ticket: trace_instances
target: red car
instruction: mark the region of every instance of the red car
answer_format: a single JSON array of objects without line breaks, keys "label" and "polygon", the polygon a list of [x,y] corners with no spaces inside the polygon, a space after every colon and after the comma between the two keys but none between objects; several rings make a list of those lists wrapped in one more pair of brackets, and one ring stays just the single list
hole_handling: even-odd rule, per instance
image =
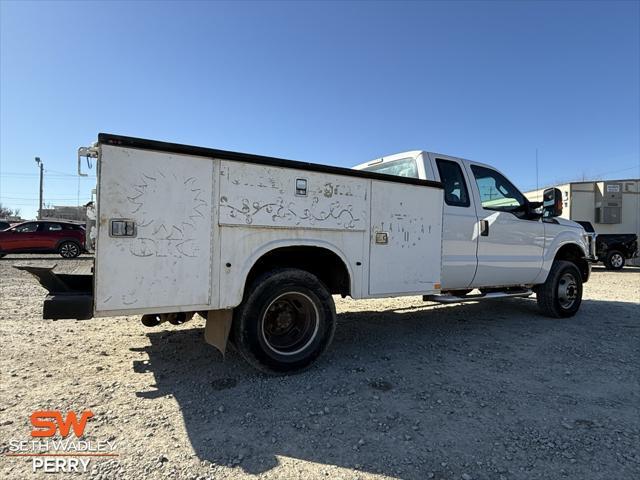
[{"label": "red car", "polygon": [[0,257],[10,253],[58,253],[64,258],[73,258],[79,256],[85,249],[85,231],[83,227],[77,224],[57,221],[33,221],[19,224],[0,232]]}]

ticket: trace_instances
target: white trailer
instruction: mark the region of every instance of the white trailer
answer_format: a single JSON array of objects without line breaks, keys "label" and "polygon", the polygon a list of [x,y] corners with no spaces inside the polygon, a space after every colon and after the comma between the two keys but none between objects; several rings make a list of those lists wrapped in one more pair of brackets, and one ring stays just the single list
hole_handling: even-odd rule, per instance
[{"label": "white trailer", "polygon": [[[348,169],[100,133],[95,146],[81,149],[79,155],[97,157],[97,238],[93,276],[56,275],[51,269],[27,267],[50,292],[44,304],[44,318],[81,318],[141,314],[145,325],[152,326],[165,321],[181,324],[197,313],[206,318],[205,339],[224,352],[229,335],[247,361],[267,372],[286,372],[309,366],[330,344],[336,324],[332,293],[358,299],[410,295],[443,302],[471,301],[502,296],[530,296],[535,289],[543,312],[555,317],[571,316],[579,309],[583,282],[588,280],[592,245],[589,237],[579,225],[555,220],[556,192],[550,191],[545,217],[540,205],[531,204],[503,177],[493,177],[489,166],[425,152],[408,152]],[[479,188],[490,183],[502,195],[487,202]],[[476,287],[481,293],[468,294]]]},{"label": "white trailer", "polygon": [[[631,265],[640,266],[640,258],[635,249],[637,245],[633,237],[640,238],[640,179],[636,178],[624,179],[574,182],[562,184],[555,186],[562,192],[563,208],[562,217],[578,222],[589,222],[598,235],[597,247],[599,259],[610,269],[619,269],[626,263]],[[532,201],[539,201],[542,197],[544,189],[524,192],[528,199]]]}]

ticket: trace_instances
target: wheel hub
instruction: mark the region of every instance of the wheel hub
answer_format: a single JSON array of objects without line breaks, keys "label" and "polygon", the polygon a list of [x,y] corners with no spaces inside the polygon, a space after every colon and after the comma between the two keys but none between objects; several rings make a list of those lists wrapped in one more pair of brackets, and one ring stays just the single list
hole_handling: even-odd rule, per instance
[{"label": "wheel hub", "polygon": [[623,261],[622,256],[619,254],[614,254],[611,258],[611,262],[613,266],[617,268],[621,266]]},{"label": "wheel hub", "polygon": [[286,331],[294,322],[294,315],[289,306],[285,304],[274,304],[269,310],[266,319],[266,328],[269,334],[280,335]]},{"label": "wheel hub", "polygon": [[574,276],[569,273],[565,273],[560,279],[558,286],[558,299],[562,308],[566,309],[571,308],[577,299],[578,293],[578,285]]},{"label": "wheel hub", "polygon": [[312,300],[304,294],[296,292],[281,294],[266,308],[262,321],[262,334],[264,342],[269,349],[281,355],[292,355],[299,352],[308,346],[314,339],[318,331],[318,311]]}]

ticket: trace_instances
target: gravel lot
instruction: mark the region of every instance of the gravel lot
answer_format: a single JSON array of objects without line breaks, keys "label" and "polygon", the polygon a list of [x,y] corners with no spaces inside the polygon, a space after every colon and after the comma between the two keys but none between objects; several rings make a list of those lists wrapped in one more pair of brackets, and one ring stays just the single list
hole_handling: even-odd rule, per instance
[{"label": "gravel lot", "polygon": [[[10,440],[30,440],[30,412],[43,409],[92,410],[96,416],[87,423],[86,439],[116,441],[119,458],[91,460],[92,478],[277,478],[538,479],[640,479],[640,268],[611,273],[595,267],[579,315],[569,320],[552,320],[539,315],[534,299],[514,299],[453,306],[426,304],[416,297],[358,302],[336,298],[340,321],[333,346],[314,368],[296,376],[273,378],[256,373],[232,349],[225,359],[202,339],[203,320],[198,317],[182,326],[143,327],[136,316],[83,321],[44,321],[40,319],[44,290],[27,274],[10,268],[15,262],[58,263],[59,268],[70,271],[91,261],[90,257],[66,262],[58,257],[10,256],[0,260],[0,324],[2,340],[0,407],[0,447],[5,454]],[[32,474],[30,459],[3,456],[0,469],[1,478],[63,478],[64,474]]]}]

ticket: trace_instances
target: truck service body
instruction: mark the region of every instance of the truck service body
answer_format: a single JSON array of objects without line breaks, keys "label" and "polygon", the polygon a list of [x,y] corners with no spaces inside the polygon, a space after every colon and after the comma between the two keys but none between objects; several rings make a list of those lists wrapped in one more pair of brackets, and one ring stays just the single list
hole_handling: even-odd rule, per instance
[{"label": "truck service body", "polygon": [[576,223],[557,217],[559,207],[552,190],[546,194],[545,205],[531,203],[499,172],[488,165],[424,151],[412,151],[374,160],[349,169],[100,133],[95,146],[79,149],[78,168],[82,156],[97,158],[97,237],[93,275],[62,275],[49,268],[18,266],[33,273],[50,292],[44,304],[44,318],[84,318],[141,314],[146,326],[163,322],[182,323],[197,313],[206,318],[205,339],[224,352],[228,338],[251,364],[266,372],[281,373],[308,367],[329,345],[336,325],[332,293],[357,299],[422,294],[427,301],[456,302],[536,294],[543,313],[560,318],[574,315],[580,306],[583,282],[588,280],[595,238]]}]

